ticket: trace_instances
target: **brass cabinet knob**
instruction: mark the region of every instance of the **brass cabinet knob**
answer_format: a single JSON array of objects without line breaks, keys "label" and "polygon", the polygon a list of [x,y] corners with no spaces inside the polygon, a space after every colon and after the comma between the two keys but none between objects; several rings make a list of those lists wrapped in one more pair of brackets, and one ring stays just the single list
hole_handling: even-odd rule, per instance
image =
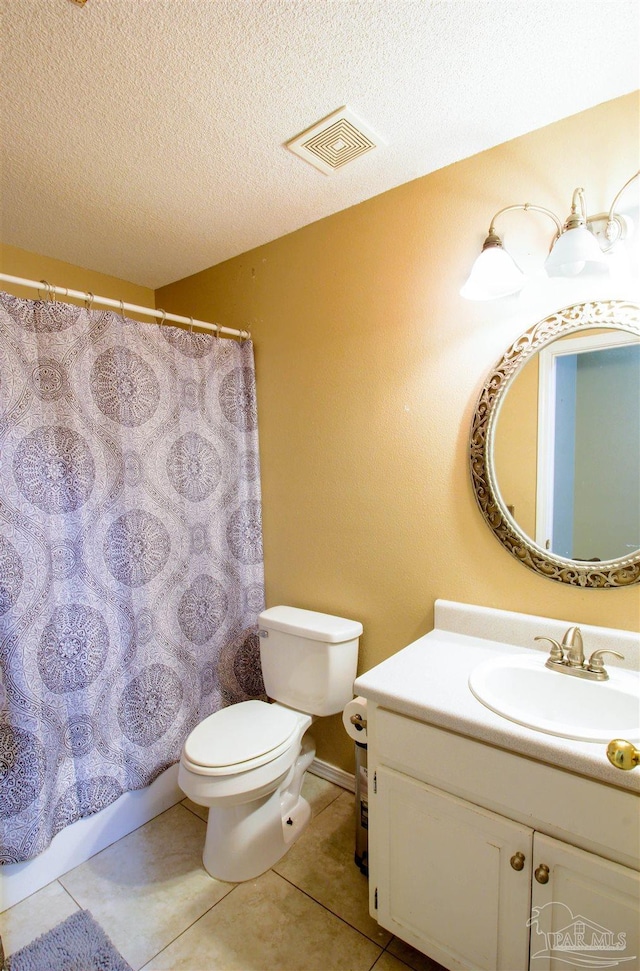
[{"label": "brass cabinet knob", "polygon": [[548,883],[549,879],[549,875],[550,871],[548,866],[544,864],[540,864],[536,869],[534,873],[535,878],[539,884],[544,884]]},{"label": "brass cabinet knob", "polygon": [[636,767],[640,762],[640,751],[629,741],[622,739],[614,739],[607,745],[607,756],[612,765],[617,768],[623,770],[630,770]]},{"label": "brass cabinet knob", "polygon": [[524,854],[518,850],[510,859],[510,863],[513,869],[517,871],[520,871],[524,868],[525,858]]}]

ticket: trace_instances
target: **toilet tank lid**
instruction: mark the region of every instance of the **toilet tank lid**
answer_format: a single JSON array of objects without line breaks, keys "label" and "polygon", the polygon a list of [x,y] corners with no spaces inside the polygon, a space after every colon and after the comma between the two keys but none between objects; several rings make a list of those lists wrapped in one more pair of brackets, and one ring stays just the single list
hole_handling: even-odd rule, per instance
[{"label": "toilet tank lid", "polygon": [[360,622],[319,612],[288,606],[276,606],[267,609],[259,615],[258,621],[261,628],[277,630],[331,643],[340,643],[350,641],[362,634],[363,628]]}]

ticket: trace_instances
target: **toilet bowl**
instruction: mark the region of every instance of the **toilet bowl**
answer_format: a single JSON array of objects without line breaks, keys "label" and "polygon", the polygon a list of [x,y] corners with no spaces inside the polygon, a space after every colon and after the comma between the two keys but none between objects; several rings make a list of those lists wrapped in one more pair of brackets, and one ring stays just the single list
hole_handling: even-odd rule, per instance
[{"label": "toilet bowl", "polygon": [[217,879],[234,882],[251,879],[268,869],[282,856],[303,830],[310,817],[310,807],[300,793],[304,774],[316,755],[312,738],[303,735],[312,723],[312,716],[277,705],[256,701],[247,701],[218,711],[200,723],[187,739],[179,765],[178,785],[195,804],[209,806],[209,819],[203,857],[204,868]]},{"label": "toilet bowl", "polygon": [[315,756],[315,745],[307,731],[317,716],[340,711],[351,697],[356,670],[358,638],[363,628],[359,623],[296,608],[276,607],[260,614],[261,658],[267,693],[275,700],[271,703],[253,700],[223,708],[204,719],[187,737],[179,763],[178,785],[194,803],[210,808],[202,863],[209,874],[219,880],[237,882],[252,879],[273,866],[302,833],[312,815],[308,802],[300,795],[304,776]]}]

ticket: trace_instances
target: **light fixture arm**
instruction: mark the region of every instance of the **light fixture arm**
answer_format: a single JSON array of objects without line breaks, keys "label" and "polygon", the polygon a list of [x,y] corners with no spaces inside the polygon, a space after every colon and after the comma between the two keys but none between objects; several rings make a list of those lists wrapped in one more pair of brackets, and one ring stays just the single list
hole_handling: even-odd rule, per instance
[{"label": "light fixture arm", "polygon": [[613,244],[622,234],[623,230],[623,225],[619,217],[615,213],[615,207],[620,197],[626,189],[636,178],[640,177],[640,169],[635,174],[631,176],[618,192],[614,198],[608,214],[605,232],[606,239]]},{"label": "light fixture arm", "polygon": [[[495,222],[498,217],[507,212],[512,211],[519,210],[540,212],[552,219],[556,226],[557,232],[555,239],[562,233],[562,224],[556,215],[551,211],[543,207],[528,203],[508,206],[498,211],[492,218],[489,229],[489,233],[484,245],[487,245],[488,241],[493,237],[498,238],[495,228]],[[501,245],[501,243],[489,243],[489,245]]]}]

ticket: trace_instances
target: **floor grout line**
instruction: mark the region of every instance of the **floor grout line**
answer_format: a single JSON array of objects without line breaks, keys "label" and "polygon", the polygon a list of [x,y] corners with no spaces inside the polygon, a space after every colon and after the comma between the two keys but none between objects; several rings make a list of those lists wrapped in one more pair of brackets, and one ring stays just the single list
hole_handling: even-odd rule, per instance
[{"label": "floor grout line", "polygon": [[236,884],[222,897],[215,901],[215,903],[196,918],[169,942],[162,947],[154,954],[150,958],[144,962],[143,967],[158,958],[160,954],[175,943],[209,913],[214,910],[216,906],[229,897],[240,884]]},{"label": "floor grout line", "polygon": [[380,948],[382,952],[387,949],[342,916],[334,911],[328,906],[317,899],[309,892],[296,884],[290,879],[281,874],[276,870],[272,868],[272,872],[274,873],[313,902],[335,917],[348,927],[354,930],[364,938]]}]

